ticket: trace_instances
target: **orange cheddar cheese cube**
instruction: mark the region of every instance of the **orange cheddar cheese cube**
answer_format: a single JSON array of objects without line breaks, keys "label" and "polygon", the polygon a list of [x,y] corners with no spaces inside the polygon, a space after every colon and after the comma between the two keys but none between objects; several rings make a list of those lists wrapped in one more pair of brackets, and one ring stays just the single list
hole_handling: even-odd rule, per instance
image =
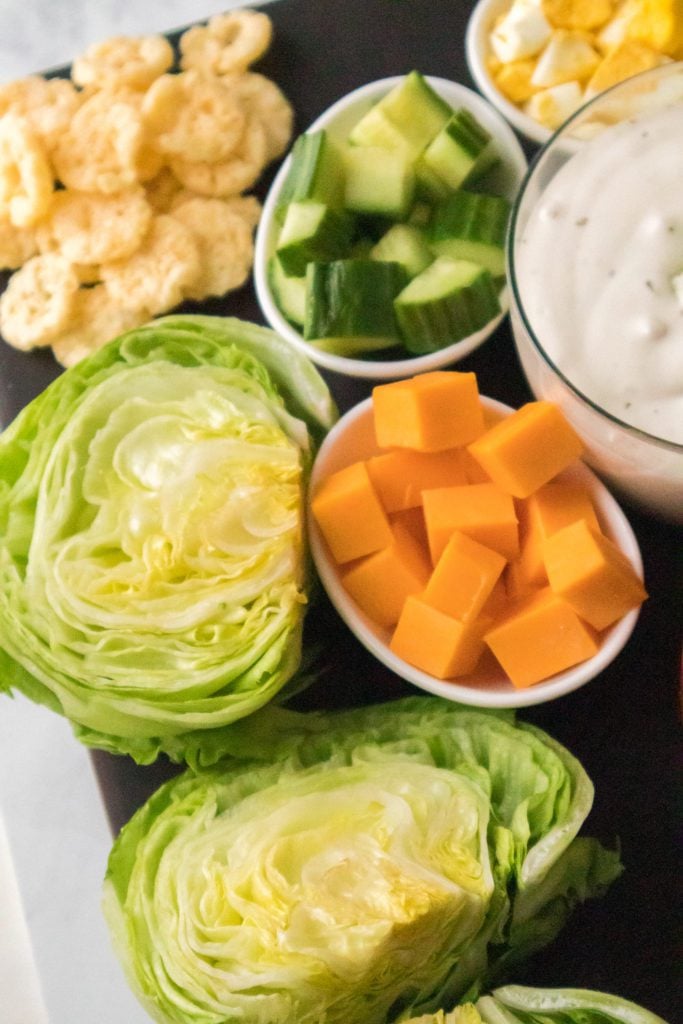
[{"label": "orange cheddar cheese cube", "polygon": [[485,427],[475,374],[452,371],[433,371],[409,379],[376,386],[372,393],[376,443],[383,448],[402,447],[424,452],[436,452],[466,444],[483,434]]},{"label": "orange cheddar cheese cube", "polygon": [[478,622],[464,623],[435,609],[416,596],[409,596],[405,602],[401,616],[390,642],[390,649],[406,662],[439,679],[445,679],[468,674],[473,671],[484,649],[481,626]]},{"label": "orange cheddar cheese cube", "polygon": [[515,687],[524,688],[544,680],[594,656],[599,648],[599,641],[594,631],[577,614],[567,601],[555,594],[548,588],[543,588],[512,606],[504,616],[485,635],[485,641]]},{"label": "orange cheddar cheese cube", "polygon": [[543,547],[546,570],[552,590],[568,602],[578,615],[596,629],[601,630],[611,625],[645,600],[647,593],[636,571],[623,553],[609,538],[592,530],[585,520],[580,520],[557,532],[545,541]]},{"label": "orange cheddar cheese cube", "polygon": [[311,501],[312,514],[325,539],[335,560],[340,564],[369,554],[391,544],[393,537],[388,518],[373,487],[364,462],[358,462],[336,472],[322,482]]},{"label": "orange cheddar cheese cube", "polygon": [[421,505],[423,489],[467,483],[462,458],[464,451],[460,449],[451,449],[440,452],[418,452],[407,449],[398,449],[370,458],[367,462],[368,472],[384,508],[389,514]]},{"label": "orange cheddar cheese cube", "polygon": [[457,530],[449,539],[427,583],[422,596],[424,601],[446,614],[465,622],[471,621],[478,616],[490,595],[506,564],[505,558],[499,553],[481,544]]},{"label": "orange cheddar cheese cube", "polygon": [[516,558],[519,549],[518,536],[518,523],[513,499],[493,483],[471,484],[423,491],[423,505],[431,558],[435,566],[452,534],[457,530],[501,554],[507,559]]},{"label": "orange cheddar cheese cube", "polygon": [[354,563],[342,575],[342,581],[345,588],[364,613],[374,622],[388,628],[392,627],[398,622],[404,602],[408,596],[422,591],[429,577],[431,569],[426,551],[419,544],[407,526],[399,522],[393,525],[393,540],[388,546]]},{"label": "orange cheddar cheese cube", "polygon": [[518,505],[520,524],[520,573],[525,582],[542,586],[547,584],[548,580],[543,557],[543,544],[546,539],[573,522],[584,519],[593,530],[600,532],[600,525],[588,489],[578,481],[553,481],[541,487]]},{"label": "orange cheddar cheese cube", "polygon": [[426,529],[422,507],[420,506],[389,515],[389,520],[392,527],[399,523],[403,525],[423,549],[425,553],[428,553],[428,543]]},{"label": "orange cheddar cheese cube", "polygon": [[502,489],[517,498],[524,498],[549,481],[582,454],[583,448],[582,442],[556,405],[547,401],[529,402],[469,445],[468,449],[493,481]]}]

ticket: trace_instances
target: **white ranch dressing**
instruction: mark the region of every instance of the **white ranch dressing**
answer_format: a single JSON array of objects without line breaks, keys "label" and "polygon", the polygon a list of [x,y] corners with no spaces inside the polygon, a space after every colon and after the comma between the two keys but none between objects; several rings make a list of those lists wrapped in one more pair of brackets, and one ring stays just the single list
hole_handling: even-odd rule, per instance
[{"label": "white ranch dressing", "polygon": [[582,148],[557,172],[530,215],[517,246],[516,270],[519,292],[529,323],[554,363],[580,392],[620,420],[663,439],[683,444],[683,280],[676,284],[676,275],[683,273],[683,106],[677,106],[612,126]]}]

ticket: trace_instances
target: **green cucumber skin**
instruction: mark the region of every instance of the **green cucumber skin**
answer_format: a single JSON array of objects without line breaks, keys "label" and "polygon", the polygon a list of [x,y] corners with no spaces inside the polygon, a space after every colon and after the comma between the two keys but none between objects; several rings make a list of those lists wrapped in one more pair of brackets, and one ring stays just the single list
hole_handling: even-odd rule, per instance
[{"label": "green cucumber skin", "polygon": [[[474,268],[474,275],[466,284],[454,284],[452,288],[444,287],[442,292],[423,301],[412,299],[406,301],[405,292],[398,296],[395,305],[396,314],[402,339],[407,350],[414,354],[425,354],[436,351],[464,339],[482,328],[501,312],[498,292],[491,273],[483,268]],[[443,262],[463,265],[463,261],[451,261],[444,257]],[[419,281],[419,277],[412,282],[412,287]]]},{"label": "green cucumber skin", "polygon": [[293,203],[289,205],[276,251],[286,275],[296,277],[305,275],[307,264],[315,260],[332,260],[345,257],[350,253],[355,225],[352,215],[346,211],[332,209],[321,204],[310,204],[320,206],[320,218],[314,230],[311,234],[292,237],[288,231],[290,217],[295,218],[297,207],[308,205],[304,203]]},{"label": "green cucumber skin", "polygon": [[285,274],[281,262],[277,256],[272,256],[269,261],[268,269],[270,286],[277,305],[284,317],[300,330],[303,326],[305,317],[305,277],[292,277]]},{"label": "green cucumber skin", "polygon": [[306,316],[304,326],[305,340],[348,339],[350,345],[353,339],[377,339],[376,348],[390,339],[392,344],[398,343],[399,335],[394,306],[394,300],[406,283],[406,273],[399,264],[365,259],[332,261],[327,263],[313,262],[307,268]]},{"label": "green cucumber skin", "polygon": [[469,259],[479,262],[495,276],[505,272],[505,241],[510,211],[510,203],[502,197],[459,190],[443,202],[435,206],[428,233],[429,244],[436,253],[456,258]]},{"label": "green cucumber skin", "polygon": [[283,221],[287,206],[293,202],[309,200],[319,201],[333,208],[343,207],[344,172],[341,154],[324,129],[320,131],[304,133],[298,137],[292,148],[290,168],[281,190],[276,212],[278,220]]},{"label": "green cucumber skin", "polygon": [[453,116],[442,130],[428,146],[423,157],[425,164],[452,190],[456,190],[475,172],[479,160],[483,158],[491,141],[491,137],[468,111],[460,108]]},{"label": "green cucumber skin", "polygon": [[434,138],[452,116],[453,108],[439,96],[421,73],[415,70],[410,73],[379,102],[379,107],[394,124],[398,126],[414,151],[421,152]]}]

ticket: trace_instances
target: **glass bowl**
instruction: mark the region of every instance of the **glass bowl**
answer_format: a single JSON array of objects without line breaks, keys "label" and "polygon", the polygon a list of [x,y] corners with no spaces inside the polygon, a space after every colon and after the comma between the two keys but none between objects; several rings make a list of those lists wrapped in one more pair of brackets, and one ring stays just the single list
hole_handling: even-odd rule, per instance
[{"label": "glass bowl", "polygon": [[[561,257],[559,226],[549,223],[543,230],[532,220],[532,231],[545,230],[544,244],[554,243],[553,259],[557,258],[560,276],[545,262],[538,280],[546,286],[535,296],[525,268],[529,249],[522,255],[531,216],[567,218],[563,231],[573,231],[570,221],[580,190],[590,183],[591,216],[609,209],[617,213],[603,230],[632,232],[646,227],[643,214],[632,212],[638,204],[625,199],[613,148],[636,123],[642,142],[636,153],[653,152],[646,126],[639,120],[670,115],[672,108],[683,107],[683,64],[668,64],[637,76],[610,89],[581,108],[544,146],[530,169],[513,208],[508,238],[507,262],[511,322],[517,350],[527,380],[535,396],[557,403],[586,444],[586,461],[615,489],[641,509],[683,523],[683,444],[663,438],[629,422],[614,411],[618,400],[626,407],[624,391],[616,373],[600,382],[605,394],[601,402],[595,396],[595,388],[577,384],[566,356],[550,356],[551,335],[560,337],[561,324],[574,324],[576,317],[585,313],[576,299],[576,282],[583,258],[578,247],[568,253],[564,264]],[[658,388],[674,388],[674,372],[668,379],[654,348],[647,351],[648,369],[627,382],[635,397],[649,374]],[[655,219],[659,216],[662,230],[675,231],[659,211],[660,196],[648,183],[647,161],[643,160],[642,191]],[[616,178],[591,184],[596,152],[602,161],[609,148]],[[614,267],[605,273],[619,276],[629,257],[638,257],[638,249],[630,245],[619,247],[617,238],[614,245]],[[606,342],[629,343],[617,316],[608,322]],[[636,306],[642,302],[643,316],[652,324],[649,301],[636,296]],[[579,167],[584,176],[579,186],[572,177]],[[633,290],[621,300],[633,309]],[[683,411],[683,391],[674,399]],[[572,222],[575,228],[589,219],[580,218]],[[595,363],[595,349],[588,355],[588,363]],[[683,232],[683,216],[675,230]],[[625,363],[624,352],[614,358]],[[683,318],[683,295],[678,297]],[[673,302],[673,290],[666,301]],[[652,286],[650,279],[640,283]]]}]

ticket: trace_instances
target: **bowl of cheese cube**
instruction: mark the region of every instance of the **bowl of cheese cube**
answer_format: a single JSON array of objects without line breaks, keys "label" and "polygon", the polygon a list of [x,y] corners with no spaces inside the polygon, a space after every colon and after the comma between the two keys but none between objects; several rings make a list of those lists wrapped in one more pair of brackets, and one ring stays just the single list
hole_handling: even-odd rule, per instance
[{"label": "bowl of cheese cube", "polygon": [[582,105],[623,80],[683,56],[683,16],[676,0],[480,0],[471,15],[466,38],[467,64],[478,88],[519,132],[541,145]]},{"label": "bowl of cheese cube", "polygon": [[553,402],[531,402],[516,411],[479,393],[474,373],[436,371],[374,387],[372,396],[346,413],[329,433],[315,460],[309,494],[309,540],[318,574],[335,608],[359,641],[389,669],[423,690],[473,706],[516,707],[540,703],[565,695],[593,679],[618,655],[634,629],[645,593],[641,555],[629,522],[608,490],[580,460],[582,444]]}]

